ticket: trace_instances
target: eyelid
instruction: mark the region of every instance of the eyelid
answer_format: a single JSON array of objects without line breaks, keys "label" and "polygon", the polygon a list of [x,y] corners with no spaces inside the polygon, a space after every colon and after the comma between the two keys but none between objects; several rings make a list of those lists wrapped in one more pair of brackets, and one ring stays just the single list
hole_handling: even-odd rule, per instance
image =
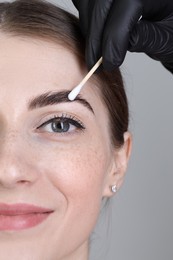
[{"label": "eyelid", "polygon": [[[78,128],[82,127],[81,128],[81,129],[85,129],[85,127],[82,121],[78,118],[76,116],[65,113],[62,113],[62,112],[58,114],[54,114],[53,116],[51,115],[47,118],[45,119],[41,122],[40,122],[38,127],[36,128],[38,129],[45,126],[46,125],[47,125],[53,121],[55,119],[62,119],[66,120],[65,119],[70,121],[70,120],[75,122],[79,124],[81,126],[79,127]],[[72,125],[72,122],[71,123]]]}]

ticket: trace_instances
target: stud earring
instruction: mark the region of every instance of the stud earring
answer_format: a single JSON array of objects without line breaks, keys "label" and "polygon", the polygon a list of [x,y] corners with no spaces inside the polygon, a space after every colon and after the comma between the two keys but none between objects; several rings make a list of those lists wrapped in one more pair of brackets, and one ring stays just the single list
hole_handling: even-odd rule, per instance
[{"label": "stud earring", "polygon": [[117,186],[116,185],[112,185],[111,187],[111,191],[114,193],[118,192],[117,191]]}]

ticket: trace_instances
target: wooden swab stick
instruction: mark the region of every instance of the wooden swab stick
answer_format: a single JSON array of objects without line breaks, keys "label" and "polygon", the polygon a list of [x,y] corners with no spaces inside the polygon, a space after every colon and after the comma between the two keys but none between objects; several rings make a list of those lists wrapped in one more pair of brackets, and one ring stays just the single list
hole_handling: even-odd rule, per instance
[{"label": "wooden swab stick", "polygon": [[103,59],[102,57],[101,57],[92,68],[80,83],[69,93],[68,98],[69,100],[73,101],[77,96],[80,92],[85,83],[86,83],[96,70],[101,64]]}]

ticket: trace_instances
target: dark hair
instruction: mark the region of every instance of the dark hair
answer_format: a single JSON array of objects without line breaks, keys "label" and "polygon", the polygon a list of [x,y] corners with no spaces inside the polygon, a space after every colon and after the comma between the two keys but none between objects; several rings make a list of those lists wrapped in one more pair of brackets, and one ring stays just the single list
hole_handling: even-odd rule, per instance
[{"label": "dark hair", "polygon": [[[85,41],[80,30],[79,21],[75,16],[56,6],[44,0],[17,0],[11,3],[5,2],[0,4],[0,31],[16,36],[24,36],[44,39],[48,41],[56,42],[65,46],[75,53],[79,59],[80,62],[85,63]],[[109,114],[111,141],[115,147],[121,147],[124,142],[123,134],[128,130],[129,117],[128,104],[120,71],[118,68],[111,72],[106,72],[102,70],[93,77],[99,82],[98,86],[100,90],[101,96],[108,110]]]}]

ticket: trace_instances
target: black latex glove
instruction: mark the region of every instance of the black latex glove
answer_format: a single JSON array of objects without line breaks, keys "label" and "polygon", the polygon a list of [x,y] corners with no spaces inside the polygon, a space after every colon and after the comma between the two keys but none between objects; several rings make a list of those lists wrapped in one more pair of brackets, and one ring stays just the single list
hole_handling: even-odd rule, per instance
[{"label": "black latex glove", "polygon": [[[103,56],[103,66],[106,70],[110,70],[121,65],[125,57],[127,50],[134,52],[144,52],[152,58],[161,61],[165,67],[167,67],[173,74],[173,0],[73,0],[74,4],[79,11],[80,24],[83,33],[86,38],[86,60],[89,68],[91,68],[100,57]],[[141,16],[142,16],[142,20],[138,21]]]}]

